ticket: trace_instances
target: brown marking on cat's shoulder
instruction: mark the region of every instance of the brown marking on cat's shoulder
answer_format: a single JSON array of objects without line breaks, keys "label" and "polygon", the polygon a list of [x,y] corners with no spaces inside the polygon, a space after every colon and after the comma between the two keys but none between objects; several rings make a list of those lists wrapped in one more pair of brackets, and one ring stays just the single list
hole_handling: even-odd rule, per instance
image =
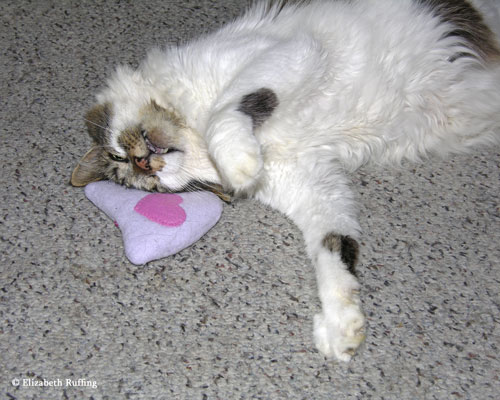
[{"label": "brown marking on cat's shoulder", "polygon": [[310,3],[312,1],[310,0],[269,0],[266,4],[266,12],[270,13],[268,12],[274,11],[275,15],[275,16],[279,15],[282,11],[288,7],[292,7],[297,6],[297,7],[304,6]]},{"label": "brown marking on cat's shoulder", "polygon": [[[480,13],[466,0],[415,0],[420,4],[427,8],[445,23],[449,23],[452,28],[444,37],[449,37],[453,36],[458,37],[465,41],[472,52],[477,54],[486,61],[500,60],[500,49],[493,33],[484,21]],[[449,58],[449,62],[453,62],[459,58],[464,57],[475,57],[472,53],[460,52]]]},{"label": "brown marking on cat's shoulder", "polygon": [[359,254],[359,245],[356,240],[348,236],[336,234],[336,233],[331,232],[324,236],[322,243],[322,246],[331,252],[340,253],[341,258],[343,262],[347,265],[349,272],[356,276],[355,267],[358,260]]}]

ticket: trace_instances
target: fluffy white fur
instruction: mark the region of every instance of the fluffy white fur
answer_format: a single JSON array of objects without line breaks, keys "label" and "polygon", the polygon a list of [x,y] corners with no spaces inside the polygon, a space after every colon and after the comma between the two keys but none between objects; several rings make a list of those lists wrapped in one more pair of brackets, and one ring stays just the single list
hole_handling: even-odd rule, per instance
[{"label": "fluffy white fur", "polygon": [[[416,160],[427,155],[463,151],[474,145],[498,142],[500,123],[500,64],[473,57],[462,57],[450,62],[454,55],[464,51],[466,44],[453,36],[444,38],[451,27],[411,0],[368,0],[363,1],[315,1],[285,8],[279,12],[279,4],[271,8],[265,3],[255,5],[244,16],[216,32],[180,47],[152,51],[138,69],[119,68],[98,97],[98,102],[112,104],[111,130],[114,152],[125,155],[117,139],[123,129],[140,122],[142,107],[153,99],[161,106],[174,109],[184,117],[188,126],[183,133],[186,143],[183,153],[164,154],[167,166],[157,174],[163,185],[172,190],[180,190],[193,179],[221,184],[237,192],[244,192],[290,216],[303,232],[308,252],[317,272],[319,295],[324,309],[314,318],[316,347],[325,355],[348,361],[364,337],[364,319],[358,296],[359,283],[348,271],[338,252],[329,251],[321,242],[331,232],[355,238],[359,236],[356,208],[344,171],[352,171],[369,161],[379,163],[398,162],[405,158]],[[279,98],[279,105],[262,125],[254,129],[251,118],[238,110],[242,97],[261,88],[271,89]],[[500,25],[498,3],[475,0],[476,4],[489,13],[484,17],[496,31]]]}]

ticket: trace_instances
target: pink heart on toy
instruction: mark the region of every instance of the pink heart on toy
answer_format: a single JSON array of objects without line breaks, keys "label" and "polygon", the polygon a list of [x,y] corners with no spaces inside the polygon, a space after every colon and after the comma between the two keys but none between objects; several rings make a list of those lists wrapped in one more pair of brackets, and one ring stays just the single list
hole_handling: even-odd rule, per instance
[{"label": "pink heart on toy", "polygon": [[144,197],[138,202],[134,208],[134,211],[154,222],[164,226],[175,227],[182,225],[186,219],[186,214],[183,208],[178,205],[183,201],[181,196],[175,194],[155,193]]}]

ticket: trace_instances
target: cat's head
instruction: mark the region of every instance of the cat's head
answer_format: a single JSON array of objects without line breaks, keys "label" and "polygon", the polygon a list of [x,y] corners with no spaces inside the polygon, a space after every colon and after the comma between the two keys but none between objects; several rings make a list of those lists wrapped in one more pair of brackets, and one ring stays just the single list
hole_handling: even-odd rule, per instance
[{"label": "cat's head", "polygon": [[125,186],[151,191],[162,191],[173,192],[202,189],[210,189],[226,201],[228,199],[222,188],[219,175],[208,154],[203,138],[193,129],[187,126],[184,117],[168,104],[161,105],[150,98],[148,100],[121,102],[120,101],[99,103],[88,112],[85,119],[89,135],[93,141],[93,145],[80,161],[72,173],[71,182],[74,186],[84,186],[91,182],[105,179],[114,181]]}]

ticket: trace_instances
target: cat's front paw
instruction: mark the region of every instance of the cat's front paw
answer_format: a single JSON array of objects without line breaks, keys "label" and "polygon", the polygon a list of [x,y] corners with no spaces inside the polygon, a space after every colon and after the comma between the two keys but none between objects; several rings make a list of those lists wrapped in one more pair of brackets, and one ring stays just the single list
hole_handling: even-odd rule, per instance
[{"label": "cat's front paw", "polygon": [[242,192],[254,186],[257,182],[263,168],[263,161],[259,145],[255,139],[255,143],[244,143],[240,146],[234,146],[230,149],[225,149],[225,151],[219,151],[215,153],[215,157],[217,165],[224,181],[230,185],[236,192]]},{"label": "cat's front paw", "polygon": [[346,362],[350,360],[360,345],[364,342],[365,336],[365,319],[357,299],[351,298],[343,298],[333,307],[327,307],[321,314],[317,314],[314,319],[314,336],[317,349],[324,355],[329,358],[334,356],[338,359]]}]

